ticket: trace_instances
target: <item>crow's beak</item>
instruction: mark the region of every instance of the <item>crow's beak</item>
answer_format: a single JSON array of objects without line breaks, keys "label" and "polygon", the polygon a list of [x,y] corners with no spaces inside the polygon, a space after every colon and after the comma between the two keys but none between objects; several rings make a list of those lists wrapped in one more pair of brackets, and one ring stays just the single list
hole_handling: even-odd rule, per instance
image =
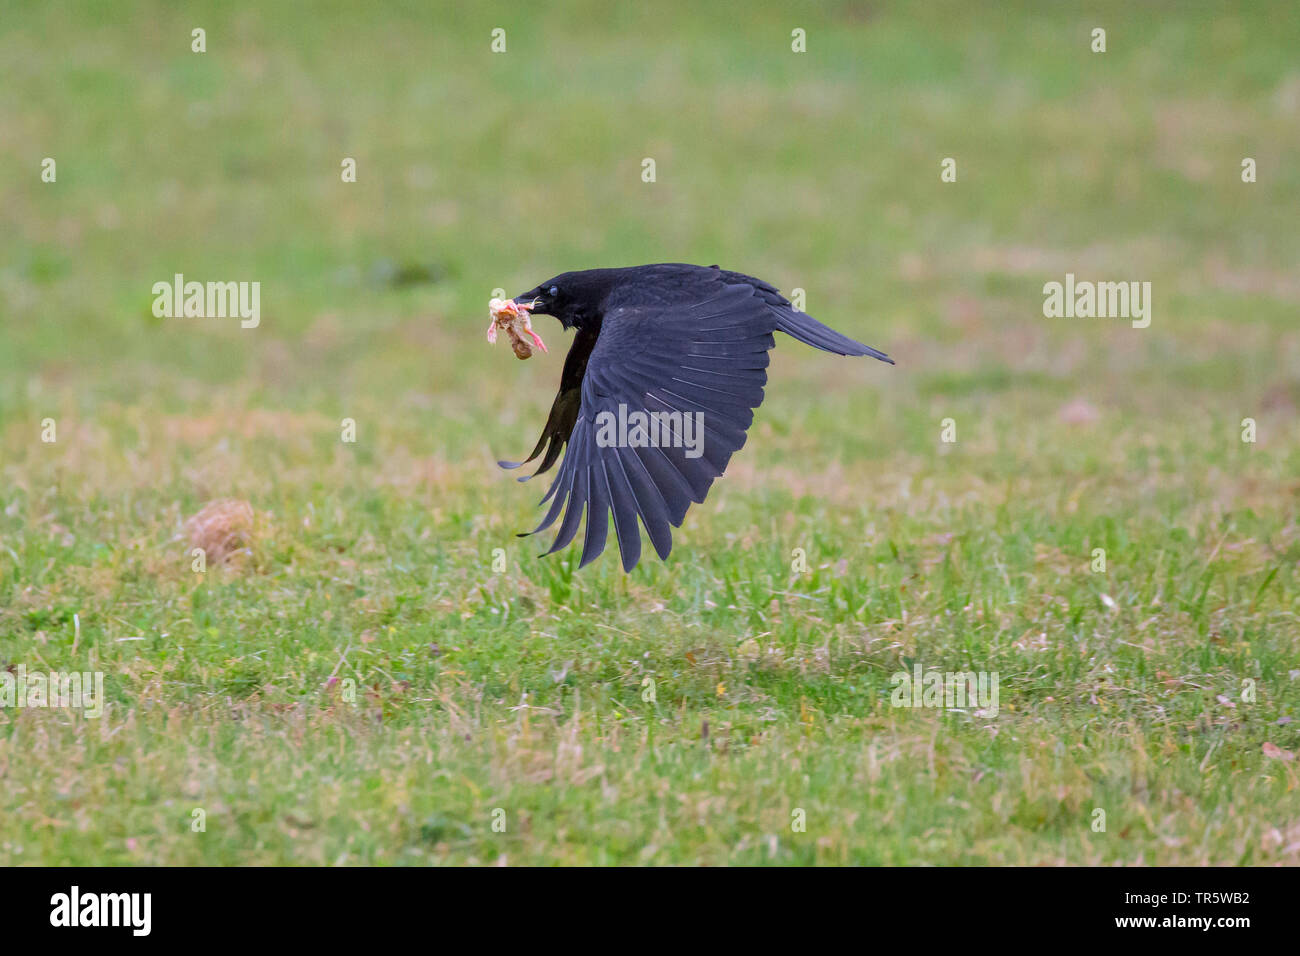
[{"label": "crow's beak", "polygon": [[524,294],[516,297],[512,300],[519,306],[534,311],[543,307],[544,301],[540,296]]}]

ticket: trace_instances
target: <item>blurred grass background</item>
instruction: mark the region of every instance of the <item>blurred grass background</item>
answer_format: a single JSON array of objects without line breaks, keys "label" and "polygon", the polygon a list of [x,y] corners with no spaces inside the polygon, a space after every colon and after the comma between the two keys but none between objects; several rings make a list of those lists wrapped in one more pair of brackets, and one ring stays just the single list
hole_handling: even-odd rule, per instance
[{"label": "blurred grass background", "polygon": [[[556,4],[6,4],[0,33],[0,664],[106,670],[113,706],[101,726],[58,711],[0,712],[0,860],[7,862],[576,862],[1295,862],[1300,843],[1294,762],[1261,756],[1263,744],[1295,750],[1299,458],[1300,20],[1291,3],[1236,4]],[[717,262],[808,293],[808,312],[897,358],[897,368],[845,361],[780,341],[751,443],[678,535],[672,560],[623,577],[612,559],[579,573],[512,533],[535,525],[538,487],[519,488],[491,464],[532,448],[557,384],[565,338],[543,318],[551,355],[524,364],[482,341],[491,290],[515,293],[562,270],[657,261]],[[999,721],[888,707],[888,674],[909,662],[1000,670],[1007,688]],[[153,318],[153,282],[186,278],[262,282],[262,322]],[[1043,283],[1078,278],[1152,282],[1151,328],[1116,319],[1044,319]],[[223,497],[250,501],[258,516],[246,559],[193,575],[184,519]],[[351,673],[367,691],[357,708],[339,706],[327,678]],[[527,823],[504,836],[484,830],[492,805]],[[790,806],[819,807],[806,836],[789,833]],[[1125,822],[1095,835],[1088,814],[1100,804]],[[189,832],[191,806],[212,808],[206,834]],[[792,548],[808,551],[812,573],[790,575]],[[1087,571],[1094,547],[1108,549],[1107,575]],[[358,444],[339,443],[342,418],[358,421]],[[1239,441],[1244,417],[1258,420],[1259,443]],[[57,419],[58,443],[38,441],[44,417]],[[1239,700],[1245,679],[1260,682],[1258,705]],[[342,158],[357,159],[358,182],[340,182]],[[958,182],[940,182],[942,158],[957,159]],[[1244,156],[1258,161],[1259,182],[1240,181]],[[640,698],[647,675],[660,682],[654,707]],[[793,28],[807,30],[807,54],[790,52]],[[206,29],[207,53],[190,52],[192,28]],[[959,442],[939,442],[940,420],[951,417]],[[1096,26],[1107,29],[1107,53],[1089,51]],[[39,180],[45,156],[57,160],[57,183]],[[507,53],[489,52],[495,27],[506,29]],[[492,549],[507,549],[508,573],[492,571]]]}]

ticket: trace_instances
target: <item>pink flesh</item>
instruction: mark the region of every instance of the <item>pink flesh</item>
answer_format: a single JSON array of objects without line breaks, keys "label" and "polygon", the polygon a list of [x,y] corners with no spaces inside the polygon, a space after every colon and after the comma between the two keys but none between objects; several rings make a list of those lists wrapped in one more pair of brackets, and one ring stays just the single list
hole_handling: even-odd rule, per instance
[{"label": "pink flesh", "polygon": [[549,354],[549,351],[540,336],[535,331],[530,328],[526,328],[525,330],[539,348],[544,352]]},{"label": "pink flesh", "polygon": [[532,305],[528,304],[519,303],[512,299],[507,301],[507,307],[512,307],[512,311],[517,315],[521,316],[525,321],[524,330],[533,340],[542,351],[549,354],[549,350],[539,335],[527,324]]},{"label": "pink flesh", "polygon": [[[505,301],[491,322],[487,334],[488,342],[494,344],[496,340],[498,327],[502,327],[506,324],[516,325],[529,335],[537,346],[544,352],[549,354],[549,350],[541,338],[531,327],[528,323],[531,305],[517,302],[513,299]],[[501,322],[501,316],[508,316],[505,322]]]}]

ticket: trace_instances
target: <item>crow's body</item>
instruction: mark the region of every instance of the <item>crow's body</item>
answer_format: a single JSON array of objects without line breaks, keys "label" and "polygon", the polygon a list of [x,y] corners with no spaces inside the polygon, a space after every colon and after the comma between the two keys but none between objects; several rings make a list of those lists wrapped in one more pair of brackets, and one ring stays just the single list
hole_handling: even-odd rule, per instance
[{"label": "crow's body", "polygon": [[[722,475],[732,454],[743,446],[755,410],[761,403],[776,330],[817,348],[847,356],[868,355],[893,364],[887,355],[850,339],[798,311],[771,285],[741,273],[683,264],[660,264],[618,269],[601,269],[561,274],[513,301],[535,301],[534,313],[552,315],[577,332],[564,364],[560,387],[542,435],[527,462],[546,451],[536,474],[550,470],[568,444],[559,472],[541,503],[552,502],[535,534],[564,516],[549,554],[567,546],[576,536],[585,509],[587,520],[580,567],[605,550],[611,513],[625,571],[634,568],[642,552],[638,520],[659,556],[666,559],[671,549],[671,527],[680,526],[691,502],[702,503],[714,479]],[[703,425],[702,454],[691,458],[683,441],[635,447],[597,442],[598,423],[618,414],[622,411],[698,413]],[[515,468],[523,463],[501,462],[502,467]]]}]

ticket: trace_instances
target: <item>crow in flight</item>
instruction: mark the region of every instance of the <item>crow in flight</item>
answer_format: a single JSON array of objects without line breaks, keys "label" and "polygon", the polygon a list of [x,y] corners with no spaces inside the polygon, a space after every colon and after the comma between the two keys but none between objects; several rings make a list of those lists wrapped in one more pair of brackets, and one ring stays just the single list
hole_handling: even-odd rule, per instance
[{"label": "crow in flight", "polygon": [[[670,526],[680,527],[691,502],[702,503],[714,479],[723,474],[732,454],[743,446],[754,411],[762,402],[774,332],[779,330],[808,345],[843,356],[870,356],[893,365],[888,355],[844,336],[797,310],[769,283],[740,273],[682,263],[566,272],[505,303],[494,299],[488,338],[494,342],[497,327],[506,328],[521,359],[532,353],[516,329],[544,348],[528,322],[529,313],[550,315],[577,333],[564,363],[560,386],[540,439],[527,461],[546,451],[535,477],[553,467],[567,444],[569,449],[542,504],[553,502],[534,534],[563,518],[549,555],[573,541],[585,508],[588,513],[580,568],[605,549],[611,512],[625,572],[635,568],[641,551],[638,517],[660,559],[667,559],[672,545]],[[514,469],[525,463],[500,461],[501,468]]]}]

